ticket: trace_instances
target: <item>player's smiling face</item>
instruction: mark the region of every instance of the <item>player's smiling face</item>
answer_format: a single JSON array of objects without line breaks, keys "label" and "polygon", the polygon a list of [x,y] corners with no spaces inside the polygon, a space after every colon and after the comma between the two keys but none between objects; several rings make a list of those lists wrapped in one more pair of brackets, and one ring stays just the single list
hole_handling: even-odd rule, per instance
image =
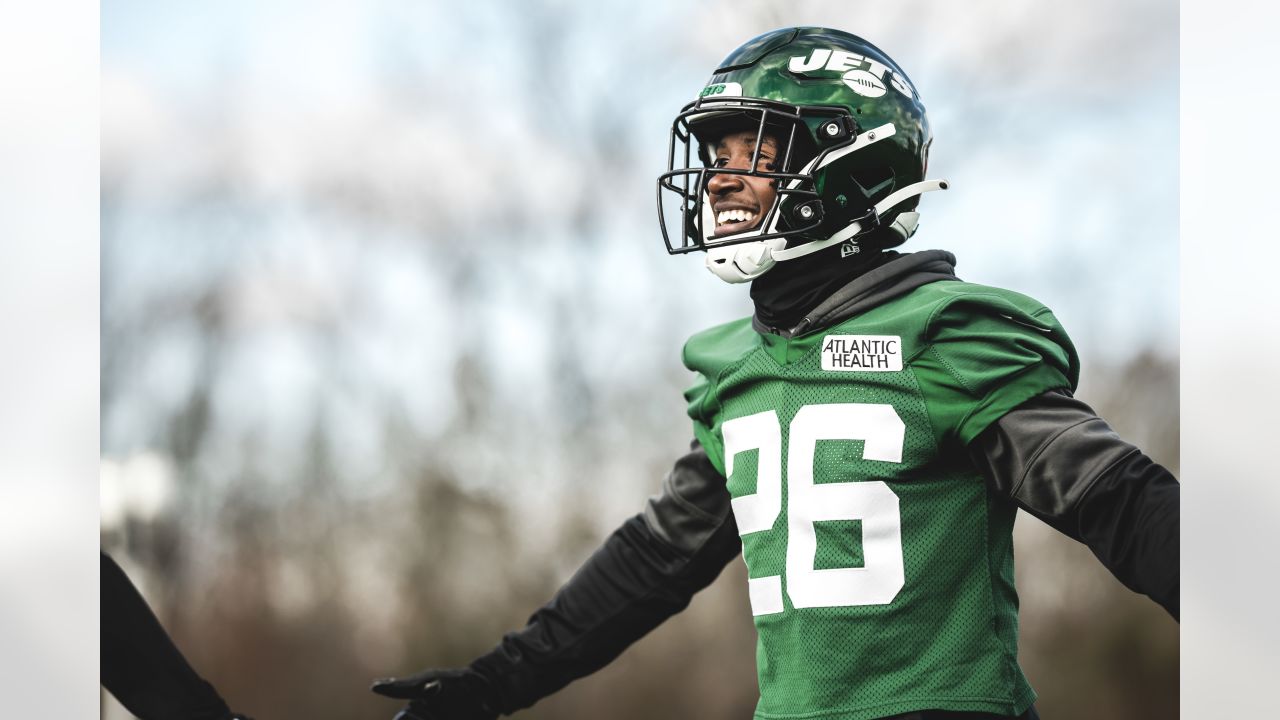
[{"label": "player's smiling face", "polygon": [[[751,175],[721,173],[711,175],[706,186],[716,222],[714,236],[718,237],[742,232],[756,228],[768,214],[776,197],[776,181]],[[747,170],[751,168],[751,162],[756,146],[756,129],[727,133],[711,145],[710,150],[713,167]],[[757,172],[774,172],[778,170],[778,144],[775,137],[766,133],[761,144],[756,168]]]}]

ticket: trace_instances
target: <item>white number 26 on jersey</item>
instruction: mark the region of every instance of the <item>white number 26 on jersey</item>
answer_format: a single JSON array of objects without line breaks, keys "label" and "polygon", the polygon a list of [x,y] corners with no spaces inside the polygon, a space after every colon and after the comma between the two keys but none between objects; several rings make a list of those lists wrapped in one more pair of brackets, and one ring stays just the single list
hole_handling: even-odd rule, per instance
[{"label": "white number 26 on jersey", "polygon": [[[905,584],[898,496],[882,481],[815,483],[813,471],[816,443],[820,440],[863,440],[865,459],[900,464],[906,427],[893,408],[886,404],[823,404],[803,406],[790,423],[787,469],[788,486],[786,571],[788,596],[795,608],[888,604]],[[776,412],[771,410],[724,422],[725,474],[732,475],[735,454],[758,449],[757,492],[732,499],[732,506],[741,536],[771,530],[782,509],[781,427]],[[864,567],[814,569],[817,544],[815,521],[861,519]],[[749,579],[749,593],[754,616],[784,611],[781,576]]]}]

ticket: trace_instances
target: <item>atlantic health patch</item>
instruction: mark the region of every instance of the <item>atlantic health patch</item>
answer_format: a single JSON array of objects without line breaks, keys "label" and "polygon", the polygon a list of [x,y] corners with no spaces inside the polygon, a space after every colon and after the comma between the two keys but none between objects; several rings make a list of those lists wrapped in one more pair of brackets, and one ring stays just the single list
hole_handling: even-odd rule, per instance
[{"label": "atlantic health patch", "polygon": [[825,371],[892,372],[902,370],[902,355],[901,340],[899,336],[877,335],[829,335],[823,341],[821,356],[821,367]]}]

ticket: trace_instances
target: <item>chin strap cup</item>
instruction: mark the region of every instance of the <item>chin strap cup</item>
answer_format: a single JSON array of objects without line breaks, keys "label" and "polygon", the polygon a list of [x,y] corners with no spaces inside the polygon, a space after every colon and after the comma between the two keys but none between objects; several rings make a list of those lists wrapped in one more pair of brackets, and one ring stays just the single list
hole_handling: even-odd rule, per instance
[{"label": "chin strap cup", "polygon": [[716,276],[729,283],[739,283],[748,282],[763,274],[775,265],[773,255],[785,246],[785,239],[772,239],[763,241],[711,248],[706,251],[706,267]]}]

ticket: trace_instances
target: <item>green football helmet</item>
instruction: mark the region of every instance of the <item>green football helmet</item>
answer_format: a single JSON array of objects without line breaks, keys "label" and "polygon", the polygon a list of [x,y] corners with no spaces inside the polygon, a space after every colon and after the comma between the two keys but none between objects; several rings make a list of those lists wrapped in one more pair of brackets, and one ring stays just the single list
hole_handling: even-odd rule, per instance
[{"label": "green football helmet", "polygon": [[[658,211],[665,242],[671,254],[706,250],[708,269],[728,282],[745,282],[760,276],[778,263],[843,243],[842,256],[861,251],[864,246],[883,248],[900,245],[915,231],[919,216],[914,211],[921,193],[948,187],[945,181],[924,181],[931,136],[925,110],[911,81],[895,62],[872,44],[852,34],[832,29],[806,27],[775,30],[752,39],[732,52],[719,66],[697,99],[685,106],[672,123],[668,170],[658,179]],[[770,208],[760,208],[759,221],[743,231],[717,235],[709,183],[720,174],[769,178],[776,193]],[[711,161],[711,146],[727,133],[751,129],[755,148],[748,168],[715,167]],[[778,163],[761,167],[757,162],[767,135],[775,140]]]}]

